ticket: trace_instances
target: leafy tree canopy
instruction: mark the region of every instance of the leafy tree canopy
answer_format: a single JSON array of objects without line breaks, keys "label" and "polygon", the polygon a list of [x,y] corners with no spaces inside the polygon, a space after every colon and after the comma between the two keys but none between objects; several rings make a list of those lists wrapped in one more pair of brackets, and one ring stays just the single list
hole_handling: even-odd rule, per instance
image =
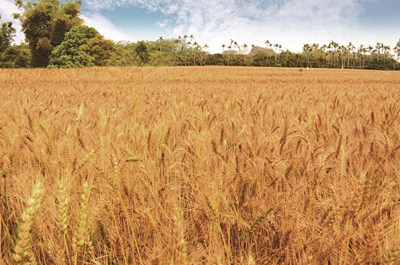
[{"label": "leafy tree canopy", "polygon": [[58,0],[48,0],[32,1],[25,3],[21,0],[16,0],[16,4],[22,12],[18,14],[14,14],[16,18],[20,19],[22,28],[32,54],[31,65],[33,67],[46,67],[49,62],[50,56],[54,47],[60,44],[63,40],[66,32],[68,32],[72,27],[81,25],[83,21],[79,17],[81,12],[80,5],[80,1],[67,0],[67,2],[63,4]]},{"label": "leafy tree canopy", "polygon": [[25,44],[21,44],[19,45],[15,45],[11,46],[8,48],[1,54],[0,59],[0,67],[5,68],[28,68],[30,64],[31,56],[29,48],[29,46]]},{"label": "leafy tree canopy", "polygon": [[[12,22],[2,22],[0,26],[0,53],[4,52],[6,49],[10,47],[12,42],[15,35],[15,29],[12,25]],[[0,14],[0,18],[1,20],[1,16]]]},{"label": "leafy tree canopy", "polygon": [[143,65],[147,64],[150,58],[150,56],[147,45],[146,44],[144,41],[140,41],[135,48],[135,51],[138,56],[140,59],[142,65]]},{"label": "leafy tree canopy", "polygon": [[110,64],[109,62],[115,50],[113,42],[109,40],[105,40],[102,35],[99,34],[95,28],[84,26],[78,26],[72,28],[65,36],[64,41],[54,49],[51,59],[49,67],[54,68],[68,68],[92,66],[105,66]]}]

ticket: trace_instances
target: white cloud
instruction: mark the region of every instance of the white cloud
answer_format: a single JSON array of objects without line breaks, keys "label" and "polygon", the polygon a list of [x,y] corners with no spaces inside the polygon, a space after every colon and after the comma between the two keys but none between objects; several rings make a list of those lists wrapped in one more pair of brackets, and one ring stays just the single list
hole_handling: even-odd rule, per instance
[{"label": "white cloud", "polygon": [[[102,15],[103,11],[118,12],[118,8],[140,7],[153,12],[160,12],[167,17],[154,22],[164,31],[164,37],[176,37],[180,35],[193,34],[200,43],[208,43],[211,52],[219,52],[223,43],[228,44],[231,38],[242,44],[264,45],[265,40],[282,44],[284,49],[301,50],[302,44],[307,43],[329,43],[332,39],[344,44],[352,40],[355,44],[363,43],[367,44],[382,41],[392,44],[399,36],[392,36],[393,32],[376,32],[363,28],[358,22],[365,3],[378,0],[86,0],[82,17],[88,25],[94,27],[107,38],[115,40],[128,40],[135,41],[134,37],[145,38],[158,33],[151,34],[146,31],[137,31],[133,33],[125,27],[117,26],[111,21]],[[3,21],[11,19],[11,13],[17,11],[13,0],[0,0],[0,11],[3,16]],[[19,34],[17,40],[23,40],[23,35]],[[14,21],[16,26],[20,28],[18,22]]]},{"label": "white cloud", "polygon": [[[103,35],[107,38],[115,40],[128,40],[133,41],[132,37],[124,32],[120,29],[116,27],[113,23],[106,18],[100,14],[96,12],[83,12],[82,16],[81,16],[84,20],[86,25],[94,27]],[[17,32],[15,40],[17,43],[23,41],[25,38],[24,34],[21,31],[21,25],[19,20],[14,20],[12,14],[19,11],[15,4],[13,0],[0,0],[0,13],[2,16],[2,21],[12,21],[15,28],[16,28]]]},{"label": "white cloud", "polygon": [[299,50],[302,44],[308,42],[328,42],[332,39],[339,41],[350,41],[358,29],[357,20],[362,10],[362,5],[366,0],[243,0],[113,0],[87,0],[86,4],[90,8],[98,11],[108,9],[134,6],[153,11],[162,12],[174,21],[175,27],[173,31],[174,35],[194,34],[200,42],[208,42],[212,51],[218,51],[222,43],[227,43],[232,38],[241,43],[262,45],[266,39],[284,44],[284,48]]},{"label": "white cloud", "polygon": [[121,40],[130,41],[137,41],[134,39],[129,35],[125,33],[120,29],[115,26],[112,22],[103,16],[99,13],[95,12],[84,12],[81,17],[85,22],[86,25],[96,28],[105,38],[110,39],[117,41],[123,41]]},{"label": "white cloud", "polygon": [[160,27],[161,28],[166,28],[169,24],[169,19],[165,19],[160,22],[156,22],[156,25]]}]

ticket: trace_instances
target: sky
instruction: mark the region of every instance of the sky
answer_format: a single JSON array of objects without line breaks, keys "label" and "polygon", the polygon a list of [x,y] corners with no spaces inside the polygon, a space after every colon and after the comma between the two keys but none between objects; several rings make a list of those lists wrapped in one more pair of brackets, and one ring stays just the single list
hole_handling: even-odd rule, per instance
[{"label": "sky", "polygon": [[[304,43],[329,43],[332,39],[342,44],[346,44],[351,41],[356,45],[363,44],[368,45],[382,42],[393,47],[400,38],[400,0],[83,0],[82,17],[87,25],[94,27],[107,38],[117,41],[122,40],[132,41],[145,40],[156,40],[161,36],[165,38],[174,38],[185,35],[194,35],[199,44],[208,44],[210,52],[222,52],[221,44],[229,45],[231,38],[241,44],[264,46],[266,40],[281,44],[283,48],[295,51],[300,51]],[[3,21],[12,20],[11,14],[17,11],[13,0],[0,0],[0,12]],[[23,34],[19,33],[16,40],[23,40]],[[14,21],[18,27],[18,22]]]}]

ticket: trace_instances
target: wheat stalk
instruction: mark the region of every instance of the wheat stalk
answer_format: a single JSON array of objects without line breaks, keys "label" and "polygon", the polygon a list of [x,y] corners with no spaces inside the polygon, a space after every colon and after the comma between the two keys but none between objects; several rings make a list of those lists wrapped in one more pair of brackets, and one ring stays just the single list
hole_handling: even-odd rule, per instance
[{"label": "wheat stalk", "polygon": [[77,218],[76,225],[72,241],[72,246],[74,253],[74,265],[78,264],[78,257],[82,246],[87,245],[88,247],[89,235],[88,218],[87,214],[88,202],[89,204],[90,190],[89,185],[86,181],[83,185],[83,191],[81,197],[78,216]]},{"label": "wheat stalk", "polygon": [[26,207],[21,216],[21,221],[19,226],[19,230],[18,237],[14,251],[13,259],[16,264],[37,264],[32,250],[31,233],[32,227],[35,220],[41,207],[42,196],[44,191],[43,187],[41,183],[38,183],[34,185],[31,196],[28,200]]},{"label": "wheat stalk", "polygon": [[70,201],[69,190],[69,184],[66,178],[63,178],[58,181],[59,203],[58,207],[59,213],[59,224],[60,230],[62,234],[65,252],[69,261],[70,257],[69,250],[67,234],[68,232],[68,218],[69,214],[68,209]]}]

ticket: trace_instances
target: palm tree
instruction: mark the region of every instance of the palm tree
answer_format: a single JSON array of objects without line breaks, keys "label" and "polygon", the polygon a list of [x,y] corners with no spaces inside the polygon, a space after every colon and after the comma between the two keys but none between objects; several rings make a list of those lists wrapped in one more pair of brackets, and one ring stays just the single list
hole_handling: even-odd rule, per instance
[{"label": "palm tree", "polygon": [[377,62],[380,63],[380,60],[381,56],[380,56],[383,50],[383,45],[384,47],[383,43],[377,42],[375,46],[375,51],[378,53]]},{"label": "palm tree", "polygon": [[207,54],[206,49],[207,49],[210,47],[206,44],[205,43],[201,49],[200,45],[199,44],[200,52],[200,65],[205,66],[205,60],[206,62]]},{"label": "palm tree", "polygon": [[341,45],[339,48],[341,61],[341,66],[340,66],[343,70],[345,67],[345,59],[348,54],[348,51],[346,46],[345,45]]},{"label": "palm tree", "polygon": [[399,40],[394,48],[395,51],[397,55],[397,60],[400,61],[400,38]]},{"label": "palm tree", "polygon": [[225,57],[225,51],[226,45],[225,44],[221,44],[223,45],[221,46],[223,51],[222,54],[224,59],[224,63],[225,63],[225,59],[226,55]]},{"label": "palm tree", "polygon": [[[347,67],[350,68],[350,60],[351,58],[353,62],[354,60],[353,61],[354,57],[354,52],[355,46],[351,43],[353,42],[349,42],[348,46],[347,47],[348,56],[347,57]],[[354,69],[354,65],[353,63],[353,67]]]},{"label": "palm tree", "polygon": [[371,45],[369,45],[367,49],[368,49],[369,56],[370,55],[372,55],[375,51],[374,52],[374,47]]},{"label": "palm tree", "polygon": [[197,58],[199,58],[199,63],[202,64],[202,60],[201,56],[202,52],[201,47],[197,42],[194,42],[193,45],[193,49],[194,49],[192,57],[193,63],[193,65],[196,65],[198,61]]},{"label": "palm tree", "polygon": [[314,51],[319,49],[319,44],[317,43],[313,43],[311,46],[311,51]]},{"label": "palm tree", "polygon": [[246,43],[244,44],[243,45],[243,49],[246,54],[248,50],[248,45]]},{"label": "palm tree", "polygon": [[277,64],[278,52],[280,52],[282,47],[283,46],[277,43],[275,45],[274,43],[275,58],[275,64]]},{"label": "palm tree", "polygon": [[248,52],[249,54],[248,50],[248,46],[246,43],[242,45],[242,54],[244,54],[244,63],[247,67],[248,63],[247,60],[249,57]]},{"label": "palm tree", "polygon": [[382,47],[384,54],[385,54],[390,57],[391,56],[390,53],[392,49],[391,48],[389,45],[383,45]]},{"label": "palm tree", "polygon": [[320,47],[320,49],[323,53],[323,66],[325,69],[327,61],[327,55],[326,57],[327,51],[327,46],[328,45],[324,44]]},{"label": "palm tree", "polygon": [[384,61],[386,65],[387,59],[388,59],[392,58],[391,51],[391,47],[388,45],[384,45],[382,42],[382,50],[385,56],[384,57]]},{"label": "palm tree", "polygon": [[332,57],[333,61],[333,68],[336,68],[336,55],[338,54],[339,50],[339,44],[336,42],[332,40],[329,44],[328,47],[331,51],[329,52],[331,53],[333,58]]},{"label": "palm tree", "polygon": [[158,42],[159,40],[159,49],[160,53],[161,51],[162,46],[161,45],[163,41],[164,40],[162,36],[160,36]]},{"label": "palm tree", "polygon": [[309,67],[309,53],[311,50],[311,46],[308,44],[304,44],[303,47],[303,53],[305,54],[306,60],[306,67]]},{"label": "palm tree", "polygon": [[361,68],[365,68],[365,57],[367,52],[367,48],[362,45],[362,43],[358,49],[357,54],[359,58],[359,64],[360,62],[359,67]]},{"label": "palm tree", "polygon": [[185,46],[184,44],[185,42],[180,35],[177,40],[176,38],[174,41],[174,47],[177,54],[179,60],[179,64],[182,65],[184,64],[184,53],[183,51]]},{"label": "palm tree", "polygon": [[[266,40],[265,43],[268,49],[271,49],[273,44],[268,40]],[[269,63],[271,56],[270,58],[270,53],[268,50],[267,55],[268,61]]]}]

